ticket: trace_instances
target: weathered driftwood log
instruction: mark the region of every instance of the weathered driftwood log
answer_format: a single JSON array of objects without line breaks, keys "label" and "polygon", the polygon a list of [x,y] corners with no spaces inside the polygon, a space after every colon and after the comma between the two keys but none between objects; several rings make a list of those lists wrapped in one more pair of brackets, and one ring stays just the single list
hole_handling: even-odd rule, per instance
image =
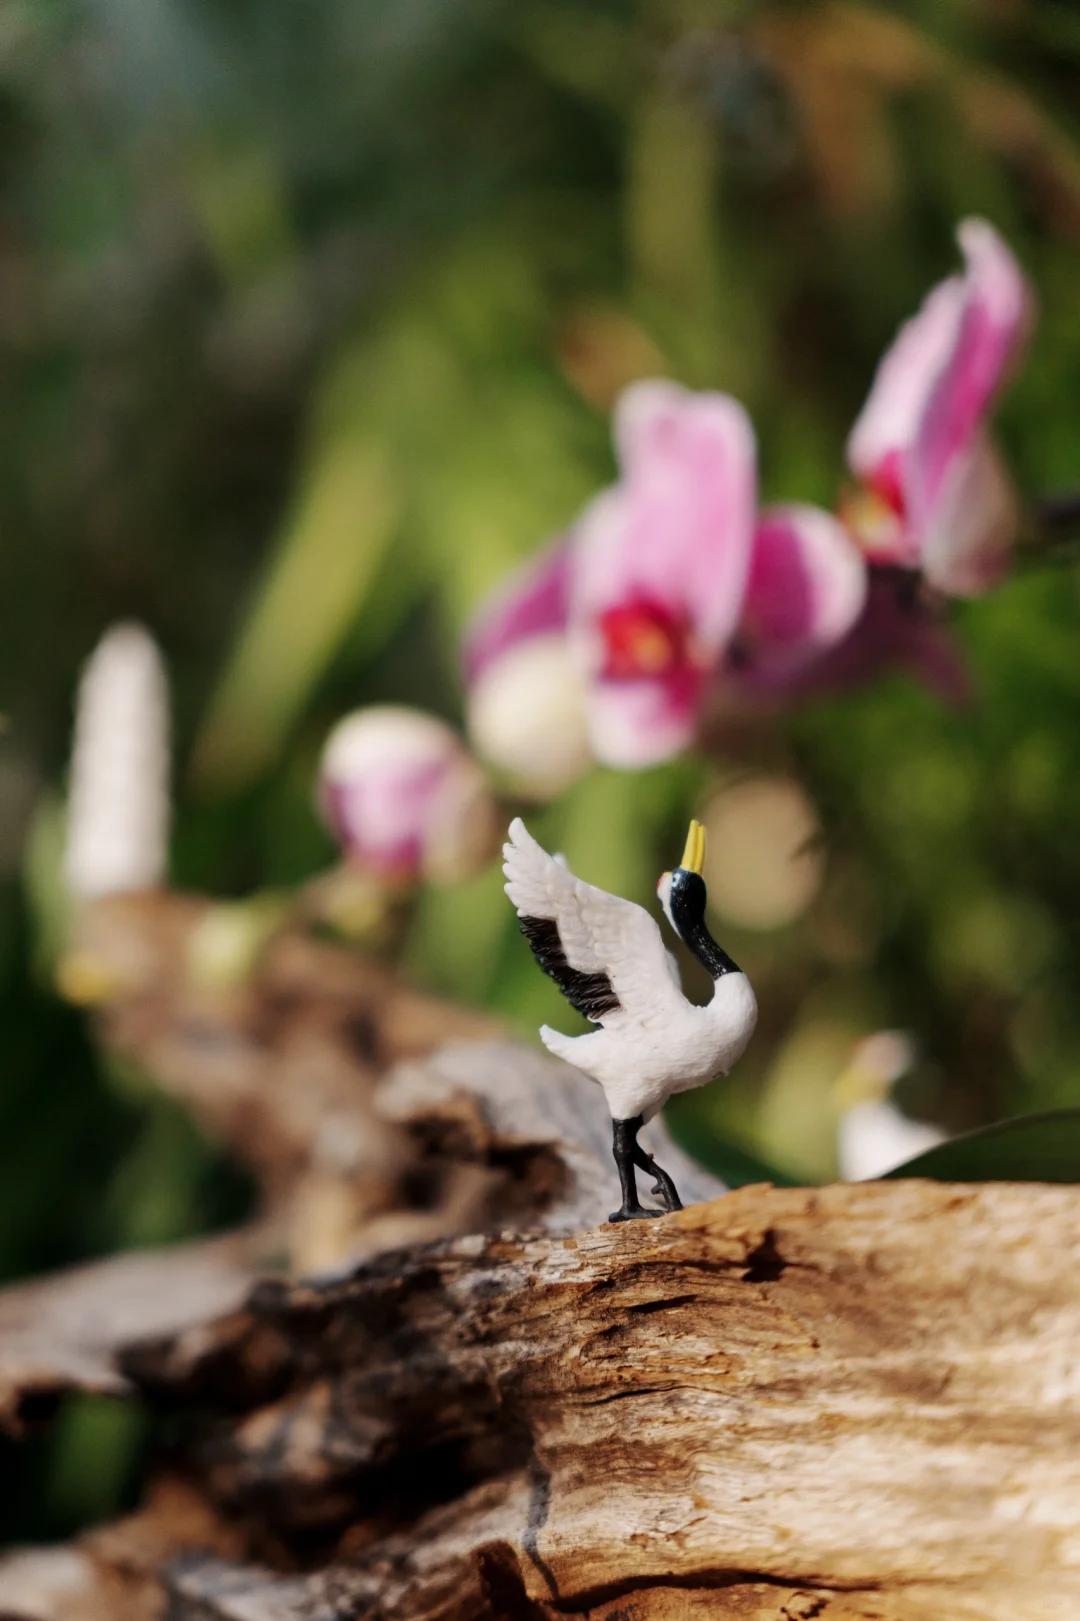
[{"label": "weathered driftwood log", "polygon": [[[410,1206],[413,1157],[399,1130],[372,1109],[372,1092],[390,1066],[452,1040],[491,1036],[498,1028],[491,1019],[420,994],[386,967],[287,925],[245,944],[233,909],[200,897],[157,891],[101,898],[80,912],[60,976],[67,990],[94,1007],[101,1044],[125,1061],[136,1063],[159,1088],[176,1098],[259,1180],[265,1209],[277,1223],[279,1244],[296,1270],[311,1270],[364,1252],[371,1219]],[[428,1203],[454,1209],[466,1228],[476,1221],[469,1188],[459,1183],[429,1192]],[[389,1243],[460,1228],[429,1224],[427,1229],[393,1231]],[[239,927],[244,950],[231,962],[229,934]]]},{"label": "weathered driftwood log", "polygon": [[[421,1060],[407,1060],[364,1088],[363,1105],[379,1130],[395,1132],[402,1189],[398,1204],[346,1229],[352,1261],[466,1232],[516,1225],[568,1234],[598,1224],[619,1200],[619,1185],[610,1150],[611,1129],[600,1091],[564,1065],[527,1048],[507,1042],[455,1043]],[[240,1232],[204,1241],[118,1256],[0,1291],[0,1426],[18,1434],[34,1426],[67,1391],[127,1395],[135,1392],[122,1367],[126,1348],[152,1338],[189,1329],[198,1338],[219,1315],[240,1304],[256,1282],[283,1270],[282,1223],[270,1217]],[[723,1186],[682,1154],[658,1119],[641,1138],[673,1170],[688,1201],[713,1198]],[[421,1206],[404,1203],[410,1189]]]},{"label": "weathered driftwood log", "polygon": [[157,1085],[179,1099],[273,1190],[307,1170],[332,1129],[375,1139],[358,1147],[374,1158],[386,1145],[365,1106],[372,1087],[391,1064],[425,1054],[451,1040],[490,1036],[498,1028],[491,1019],[424,995],[374,960],[289,927],[268,932],[237,965],[219,962],[214,933],[233,926],[230,907],[195,896],[153,892],[107,897],[83,909],[60,976],[98,1010],[99,1035],[105,1047],[141,1064]]},{"label": "weathered driftwood log", "polygon": [[[654,1621],[710,1615],[790,1621],[1074,1621],[1080,1607],[1080,1191],[1034,1187],[949,1188],[919,1183],[716,1193],[654,1125],[652,1148],[696,1205],[653,1222],[605,1225],[618,1193],[600,1092],[550,1059],[508,1043],[457,1044],[426,1057],[421,1040],[387,1074],[366,1060],[352,1114],[346,1065],[323,1096],[354,1129],[361,1117],[394,1144],[394,1170],[381,1201],[347,1229],[350,1263],[301,1282],[261,1276],[271,1226],[157,1259],[134,1255],[0,1295],[0,1412],[18,1429],[65,1389],[128,1392],[168,1416],[169,1455],[160,1455],[138,1513],[65,1549],[16,1554],[0,1564],[0,1615],[51,1621],[307,1621],[471,1621],[587,1615],[598,1621]],[[303,1185],[305,1152],[319,1158],[318,1109],[289,1097],[306,1068],[290,1058],[263,1099],[252,1094],[281,1049],[259,1040],[259,1001],[209,1019],[248,1043],[244,1084],[222,1094],[261,1112],[257,1142],[293,1144],[284,1156],[266,1149],[267,1176],[281,1189]],[[123,1041],[185,1089],[199,1080],[189,1001],[158,988]],[[318,1000],[316,975],[291,1006],[286,1025],[322,1005],[322,1029],[343,1028]],[[221,1129],[242,1135],[242,1108]]]},{"label": "weathered driftwood log", "polygon": [[640,1617],[686,1613],[1048,1621],[1080,1614],[1080,1195],[1069,1190],[1005,1186],[959,1189],[916,1183],[844,1186],[812,1191],[751,1188],[658,1221],[558,1237],[480,1236],[369,1265],[337,1285],[267,1285],[214,1336],[183,1336],[131,1351],[127,1371],[154,1397],[198,1411],[203,1428],[189,1456],[215,1502],[282,1542],[334,1549],[313,1574],[289,1575],[190,1555],[167,1576],[175,1618],[527,1615],[585,1612]]},{"label": "weathered driftwood log", "polygon": [[28,1604],[51,1572],[45,1555],[23,1556],[0,1579],[6,1613],[63,1618],[152,1615],[165,1592],[171,1621],[336,1621],[370,1615],[396,1620],[577,1615],[628,1621],[695,1615],[881,1621],[1071,1621],[1080,1610],[1080,1284],[1080,1194],[1038,1187],[949,1188],[917,1183],[861,1185],[810,1191],[751,1188],[657,1221],[578,1234],[471,1237],[370,1263],[336,1284],[261,1286],[245,1309],[199,1330],[129,1348],[122,1358],[136,1386],[190,1421],[181,1516],[153,1504],[138,1518],[61,1555],[68,1604]]},{"label": "weathered driftwood log", "polygon": [[259,1277],[270,1271],[272,1234],[262,1228],[255,1228],[216,1239],[124,1255],[0,1291],[0,1428],[18,1437],[53,1415],[59,1398],[69,1391],[128,1396],[135,1394],[118,1365],[117,1350],[158,1333],[172,1333],[204,1323],[241,1304]]}]

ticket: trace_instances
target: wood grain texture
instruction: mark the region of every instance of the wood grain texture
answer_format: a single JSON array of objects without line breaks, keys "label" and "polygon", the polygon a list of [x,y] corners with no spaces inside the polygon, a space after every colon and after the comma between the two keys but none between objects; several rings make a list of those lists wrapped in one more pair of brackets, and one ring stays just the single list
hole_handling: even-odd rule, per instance
[{"label": "wood grain texture", "polygon": [[[184,1335],[132,1352],[126,1371],[147,1391],[198,1410],[204,1430],[192,1458],[213,1499],[233,1515],[253,1512],[285,1542],[322,1533],[335,1555],[309,1576],[188,1558],[169,1577],[176,1617],[449,1616],[566,1613],[632,1617],[688,1613],[693,1592],[712,1614],[1064,1620],[1080,1612],[1080,1285],[1080,1193],[1034,1187],[953,1188],[900,1183],[799,1190],[749,1189],[650,1223],[602,1227],[575,1237],[477,1237],[372,1264],[335,1286],[264,1286],[217,1346]],[[257,1397],[237,1412],[238,1389]]]}]

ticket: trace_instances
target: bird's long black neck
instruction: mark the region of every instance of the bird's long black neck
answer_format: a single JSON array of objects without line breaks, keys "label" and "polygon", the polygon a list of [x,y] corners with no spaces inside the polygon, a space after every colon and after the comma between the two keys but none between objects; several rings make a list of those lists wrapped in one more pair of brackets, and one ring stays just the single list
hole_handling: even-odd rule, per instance
[{"label": "bird's long black neck", "polygon": [[734,960],[712,937],[703,921],[700,925],[683,935],[684,941],[692,953],[706,969],[715,981],[727,974],[741,972],[739,966]]},{"label": "bird's long black neck", "polygon": [[715,981],[727,974],[741,972],[738,965],[713,938],[705,923],[706,886],[703,879],[696,873],[680,868],[673,874],[670,901],[671,916],[683,941]]}]

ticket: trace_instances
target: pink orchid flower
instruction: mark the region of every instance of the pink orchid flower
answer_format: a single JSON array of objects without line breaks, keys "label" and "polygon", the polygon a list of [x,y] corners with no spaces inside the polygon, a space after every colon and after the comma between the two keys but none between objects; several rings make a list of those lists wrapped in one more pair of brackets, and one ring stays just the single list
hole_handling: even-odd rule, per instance
[{"label": "pink orchid flower", "polygon": [[851,432],[847,449],[848,462],[863,484],[844,504],[843,518],[871,561],[922,570],[931,584],[950,595],[972,596],[985,592],[1005,574],[1018,524],[1017,497],[986,427],[999,392],[1021,356],[1032,324],[1033,300],[1029,285],[1007,246],[987,222],[969,218],[959,226],[958,239],[966,261],[964,273],[947,279],[932,290],[917,315],[905,324],[881,361],[869,396]]},{"label": "pink orchid flower", "polygon": [[799,682],[799,672],[844,638],[862,611],[866,590],[866,564],[841,523],[818,508],[797,504],[768,508],[755,518],[755,450],[752,431],[740,406],[723,395],[693,393],[666,381],[632,385],[616,407],[616,435],[622,478],[588,507],[570,534],[513,575],[477,614],[463,647],[470,730],[475,746],[522,790],[549,797],[578,776],[595,759],[630,769],[666,759],[692,741],[716,684],[729,680],[787,691]]},{"label": "pink orchid flower", "polygon": [[375,706],[355,711],[339,722],[328,736],[321,759],[317,796],[321,816],[349,859],[388,883],[412,883],[421,877],[450,883],[479,869],[492,852],[497,820],[495,803],[481,769],[449,726],[429,714],[399,706]]},{"label": "pink orchid flower", "polygon": [[588,725],[594,751],[608,765],[641,768],[671,756],[692,741],[712,677],[737,626],[748,580],[755,519],[756,476],[754,434],[744,410],[733,399],[716,393],[693,393],[667,381],[633,384],[618,400],[614,430],[621,480],[588,505],[575,527],[570,601],[572,637],[588,679]]}]

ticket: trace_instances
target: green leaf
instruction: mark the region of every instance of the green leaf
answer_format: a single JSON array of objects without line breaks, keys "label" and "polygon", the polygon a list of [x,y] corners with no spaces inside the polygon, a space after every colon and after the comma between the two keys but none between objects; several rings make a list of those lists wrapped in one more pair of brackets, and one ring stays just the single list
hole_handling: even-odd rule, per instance
[{"label": "green leaf", "polygon": [[952,1139],[887,1172],[887,1179],[918,1177],[954,1182],[1027,1181],[1054,1183],[1080,1183],[1080,1107],[1040,1113],[988,1126]]},{"label": "green leaf", "polygon": [[361,427],[351,434],[340,433],[314,455],[231,660],[193,750],[192,775],[200,788],[213,794],[235,793],[257,779],[274,760],[291,725],[357,617],[396,526],[399,504],[386,447]]}]

